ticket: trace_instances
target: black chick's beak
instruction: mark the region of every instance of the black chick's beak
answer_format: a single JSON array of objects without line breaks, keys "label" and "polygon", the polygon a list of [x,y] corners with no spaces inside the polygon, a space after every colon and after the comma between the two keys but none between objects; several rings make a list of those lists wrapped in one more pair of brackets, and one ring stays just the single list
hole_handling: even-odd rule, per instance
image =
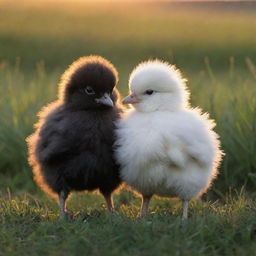
[{"label": "black chick's beak", "polygon": [[107,105],[105,106],[113,107],[114,105],[114,104],[109,94],[108,93],[104,93],[104,95],[102,97],[98,98],[95,99],[96,102],[100,104]]}]

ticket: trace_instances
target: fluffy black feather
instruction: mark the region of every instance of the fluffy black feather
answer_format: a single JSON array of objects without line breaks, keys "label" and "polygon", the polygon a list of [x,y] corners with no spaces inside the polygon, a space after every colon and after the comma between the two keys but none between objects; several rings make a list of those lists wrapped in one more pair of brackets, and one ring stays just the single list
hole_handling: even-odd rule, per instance
[{"label": "fluffy black feather", "polygon": [[[119,176],[119,167],[116,163],[113,157],[114,132],[115,126],[114,122],[120,118],[122,110],[118,103],[118,92],[114,88],[118,80],[118,76],[117,72],[112,64],[106,60],[98,56],[90,56],[81,58],[72,64],[63,75],[61,80],[59,98],[58,100],[43,108],[39,115],[39,121],[35,126],[35,131],[27,140],[29,151],[29,162],[33,169],[34,176],[36,181],[41,188],[53,196],[59,196],[60,201],[65,200],[71,191],[78,191],[99,189],[106,199],[111,204],[110,194],[121,184]],[[99,103],[97,99],[105,96],[109,95],[113,102],[113,107],[105,104]],[[89,95],[85,90],[89,87]],[[112,206],[108,204],[110,211]]]}]

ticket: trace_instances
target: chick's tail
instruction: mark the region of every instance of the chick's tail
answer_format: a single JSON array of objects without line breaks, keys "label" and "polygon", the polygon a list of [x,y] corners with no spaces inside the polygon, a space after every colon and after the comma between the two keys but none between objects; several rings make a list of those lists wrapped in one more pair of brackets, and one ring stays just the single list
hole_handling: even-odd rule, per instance
[{"label": "chick's tail", "polygon": [[34,180],[39,187],[50,196],[55,199],[57,200],[58,198],[58,194],[51,189],[47,184],[45,181],[45,180],[40,169],[40,167],[39,165],[35,165],[33,168]]},{"label": "chick's tail", "polygon": [[52,197],[56,199],[58,198],[58,194],[51,189],[47,184],[41,170],[41,166],[36,156],[36,147],[37,143],[36,142],[38,139],[38,135],[39,134],[35,133],[31,135],[26,139],[26,140],[28,147],[28,162],[31,167],[32,167],[32,171],[34,176],[34,179],[37,185],[45,192]]}]

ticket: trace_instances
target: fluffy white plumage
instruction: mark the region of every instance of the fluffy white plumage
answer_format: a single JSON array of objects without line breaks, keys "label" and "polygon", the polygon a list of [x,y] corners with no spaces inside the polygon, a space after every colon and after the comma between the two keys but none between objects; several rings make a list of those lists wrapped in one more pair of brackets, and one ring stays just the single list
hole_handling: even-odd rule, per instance
[{"label": "fluffy white plumage", "polygon": [[141,64],[133,70],[130,76],[129,85],[132,94],[123,101],[126,103],[132,103],[134,107],[127,112],[125,117],[118,124],[116,148],[116,156],[118,161],[121,165],[121,177],[127,184],[142,194],[143,200],[141,215],[145,215],[147,211],[149,201],[152,195],[172,197],[178,197],[184,201],[183,218],[187,218],[188,201],[200,195],[206,191],[217,174],[217,168],[221,159],[220,143],[217,135],[213,130],[215,123],[209,119],[207,114],[202,114],[200,110],[189,108],[188,103],[188,93],[185,82],[180,73],[174,66],[158,61],[149,61]]}]

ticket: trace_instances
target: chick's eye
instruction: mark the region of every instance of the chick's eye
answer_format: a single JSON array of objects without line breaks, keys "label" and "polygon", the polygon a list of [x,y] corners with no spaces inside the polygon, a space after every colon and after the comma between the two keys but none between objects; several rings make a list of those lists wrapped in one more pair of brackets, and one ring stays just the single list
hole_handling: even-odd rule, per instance
[{"label": "chick's eye", "polygon": [[154,91],[150,89],[149,89],[147,90],[146,90],[144,94],[151,95],[155,92]]},{"label": "chick's eye", "polygon": [[95,94],[94,90],[89,86],[87,86],[84,90],[88,95],[92,95]]}]

